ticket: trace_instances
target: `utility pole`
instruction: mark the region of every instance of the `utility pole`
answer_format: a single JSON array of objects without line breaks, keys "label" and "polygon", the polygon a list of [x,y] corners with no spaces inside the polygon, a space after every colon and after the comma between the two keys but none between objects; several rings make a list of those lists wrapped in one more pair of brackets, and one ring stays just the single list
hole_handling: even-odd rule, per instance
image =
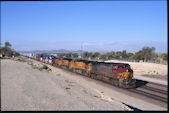
[{"label": "utility pole", "polygon": [[81,59],[82,57],[82,49],[83,43],[81,46]]}]

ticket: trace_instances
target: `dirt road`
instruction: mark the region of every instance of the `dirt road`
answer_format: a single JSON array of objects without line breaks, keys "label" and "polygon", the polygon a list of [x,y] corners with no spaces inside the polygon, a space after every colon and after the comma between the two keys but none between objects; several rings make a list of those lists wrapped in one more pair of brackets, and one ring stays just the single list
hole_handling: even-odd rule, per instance
[{"label": "dirt road", "polygon": [[103,94],[99,94],[99,93],[88,86],[83,85],[78,82],[71,80],[62,75],[62,74],[58,72],[54,74],[55,73],[44,71],[40,71],[36,69],[32,69],[32,67],[28,64],[16,61],[8,60],[2,60],[1,63],[1,98],[1,110],[6,110],[4,111],[13,110],[130,110],[122,104],[118,102],[110,100],[105,100],[107,99]]}]

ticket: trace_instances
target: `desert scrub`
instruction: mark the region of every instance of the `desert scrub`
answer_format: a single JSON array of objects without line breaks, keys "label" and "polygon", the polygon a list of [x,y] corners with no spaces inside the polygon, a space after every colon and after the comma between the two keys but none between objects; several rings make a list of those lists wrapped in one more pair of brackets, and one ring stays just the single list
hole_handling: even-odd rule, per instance
[{"label": "desert scrub", "polygon": [[67,90],[68,89],[70,89],[70,87],[64,86],[61,87]]},{"label": "desert scrub", "polygon": [[38,69],[41,71],[42,70],[51,71],[51,70],[48,66],[44,65]]},{"label": "desert scrub", "polygon": [[27,61],[27,64],[32,65],[33,65],[33,62],[31,61]]},{"label": "desert scrub", "polygon": [[69,81],[70,80],[66,80],[64,81],[68,83]]},{"label": "desert scrub", "polygon": [[157,73],[158,74],[145,74],[141,76],[144,76],[154,78],[160,78],[161,76],[161,75]]},{"label": "desert scrub", "polygon": [[48,72],[52,70],[48,67],[49,66],[44,65],[40,67],[40,65],[36,65],[30,64],[31,65],[33,69],[37,69],[41,71],[44,70],[48,71]]},{"label": "desert scrub", "polygon": [[38,67],[37,66],[32,64],[33,65],[31,65],[33,69],[38,69]]}]

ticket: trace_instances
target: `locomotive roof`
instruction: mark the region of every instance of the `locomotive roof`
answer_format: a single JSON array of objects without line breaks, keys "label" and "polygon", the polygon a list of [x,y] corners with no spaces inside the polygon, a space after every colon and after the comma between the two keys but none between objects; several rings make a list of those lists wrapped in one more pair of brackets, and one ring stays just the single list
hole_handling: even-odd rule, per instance
[{"label": "locomotive roof", "polygon": [[44,54],[40,54],[40,57],[49,57],[56,58],[56,56]]},{"label": "locomotive roof", "polygon": [[81,61],[87,63],[93,63],[98,61],[94,61],[82,59],[74,59],[77,61]]},{"label": "locomotive roof", "polygon": [[106,64],[110,64],[117,65],[128,65],[130,64],[124,63],[116,63],[106,62]]},{"label": "locomotive roof", "polygon": [[69,58],[63,58],[63,60],[67,60],[71,61],[73,59]]},{"label": "locomotive roof", "polygon": [[[75,61],[78,61],[88,63],[93,63],[91,64],[96,63],[102,64],[101,63],[109,65],[111,64],[116,65],[130,65],[126,63],[117,63],[109,62],[99,61],[95,61],[82,59],[75,59]],[[54,56],[56,59],[60,59],[69,60],[70,61],[74,59],[70,58],[58,58]]]},{"label": "locomotive roof", "polygon": [[86,62],[88,62],[88,60],[80,59],[75,59],[75,61]]}]

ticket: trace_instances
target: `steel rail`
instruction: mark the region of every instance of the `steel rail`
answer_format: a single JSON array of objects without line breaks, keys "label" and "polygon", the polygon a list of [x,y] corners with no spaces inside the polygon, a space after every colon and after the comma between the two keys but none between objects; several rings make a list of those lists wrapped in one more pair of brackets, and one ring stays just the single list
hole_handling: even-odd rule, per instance
[{"label": "steel rail", "polygon": [[138,94],[143,95],[150,98],[161,101],[167,103],[168,103],[168,99],[160,96],[149,93],[145,92],[146,91],[142,91],[135,89],[129,89],[130,91]]},{"label": "steel rail", "polygon": [[167,91],[156,88],[148,86],[142,86],[139,88],[142,88],[156,92],[161,93],[167,95],[169,93]]},{"label": "steel rail", "polygon": [[[143,91],[136,89],[138,88],[132,89],[128,89],[120,88],[122,89],[130,91],[144,96],[157,100],[167,103],[168,103],[168,99],[160,96],[156,95]],[[143,86],[141,87],[152,91],[154,91],[159,92],[167,95],[167,92],[159,89],[154,88],[147,86]],[[65,69],[59,66],[56,66],[50,65],[57,68],[59,68],[68,72],[74,73],[77,74],[82,75],[89,78],[91,77],[87,76],[86,76],[82,74],[72,71],[66,68]],[[99,80],[100,81],[106,83],[110,84],[110,83],[103,81]],[[95,78],[95,80],[98,80],[98,79]],[[43,63],[45,62],[40,62]]]}]

